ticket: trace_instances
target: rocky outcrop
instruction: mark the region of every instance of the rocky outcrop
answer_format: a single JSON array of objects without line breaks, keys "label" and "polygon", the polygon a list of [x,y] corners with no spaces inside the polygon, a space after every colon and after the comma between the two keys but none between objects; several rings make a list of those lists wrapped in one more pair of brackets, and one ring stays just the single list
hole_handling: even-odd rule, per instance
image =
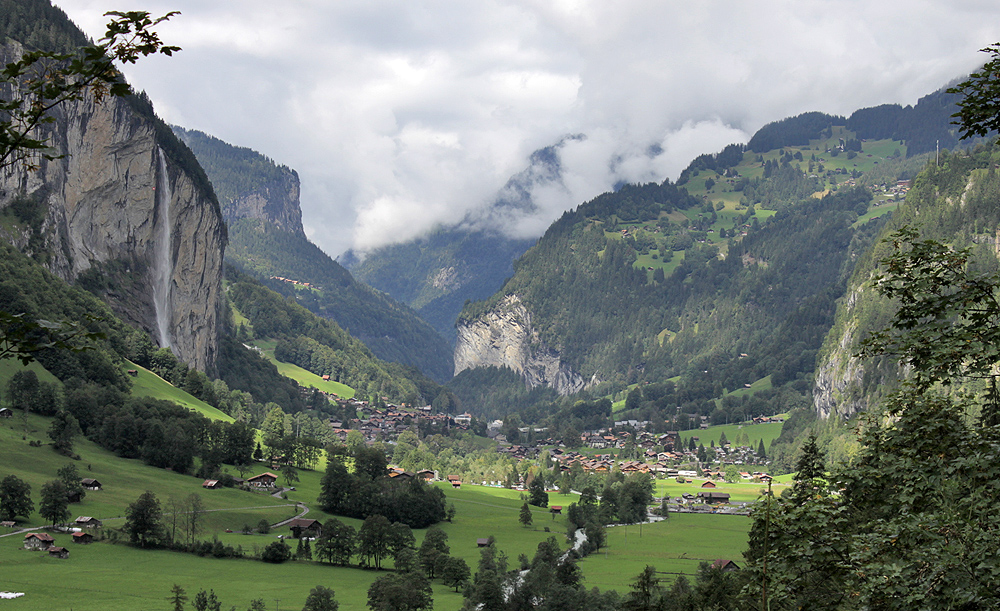
[{"label": "rocky outcrop", "polygon": [[284,167],[281,180],[267,185],[253,192],[234,198],[223,205],[223,213],[227,224],[243,218],[258,219],[269,221],[281,229],[295,234],[301,237],[306,237],[302,224],[299,200],[299,179],[297,173]]},{"label": "rocky outcrop", "polygon": [[565,395],[580,391],[585,387],[584,378],[561,360],[558,351],[540,341],[538,334],[532,327],[530,312],[516,295],[508,295],[495,308],[471,321],[460,321],[457,327],[458,337],[454,357],[456,375],[465,369],[493,366],[509,368],[522,376],[529,387],[548,386]]},{"label": "rocky outcrop", "polygon": [[[84,274],[101,276],[107,301],[121,318],[159,338],[153,300],[158,236],[169,232],[168,269],[169,288],[166,326],[169,345],[180,359],[202,370],[213,370],[218,349],[218,334],[222,302],[222,271],[226,232],[213,192],[190,153],[151,114],[151,110],[143,101],[106,98],[97,104],[90,98],[64,104],[55,110],[56,122],[45,127],[50,144],[62,158],[51,161],[39,160],[37,170],[15,165],[0,176],[0,208],[19,198],[29,197],[47,208],[41,228],[48,268],[70,283]],[[170,193],[169,204],[158,202],[157,189]],[[12,239],[22,250],[29,246]],[[168,232],[160,232],[166,222]]]},{"label": "rocky outcrop", "polygon": [[241,219],[264,220],[283,230],[304,238],[305,234],[302,224],[300,202],[300,181],[297,173],[286,166],[279,165],[263,155],[248,148],[235,146],[197,130],[190,130],[177,126],[172,126],[173,131],[195,154],[207,172],[215,188],[225,220],[230,225]]}]

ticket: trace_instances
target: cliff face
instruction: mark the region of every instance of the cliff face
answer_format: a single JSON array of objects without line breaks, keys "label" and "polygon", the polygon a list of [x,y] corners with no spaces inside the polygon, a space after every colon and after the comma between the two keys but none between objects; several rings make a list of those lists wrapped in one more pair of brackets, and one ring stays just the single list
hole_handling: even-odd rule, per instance
[{"label": "cliff face", "polygon": [[[18,198],[29,198],[45,208],[44,222],[36,230],[44,245],[26,240],[24,235],[6,235],[15,245],[44,260],[51,271],[71,283],[84,274],[104,287],[104,296],[120,317],[147,332],[162,345],[168,344],[180,359],[200,369],[213,369],[218,349],[218,333],[222,301],[222,269],[226,230],[210,187],[185,167],[191,167],[178,141],[166,142],[170,132],[157,128],[156,121],[137,111],[137,102],[108,98],[99,103],[86,99],[57,107],[56,122],[45,127],[51,145],[63,158],[48,162],[40,161],[37,171],[15,166],[0,176],[0,209]],[[154,302],[157,284],[161,287],[160,312]],[[157,255],[157,244],[164,244],[164,235],[168,241]]]},{"label": "cliff face", "polygon": [[199,131],[172,126],[173,133],[193,151],[211,179],[226,222],[230,225],[243,218],[264,220],[283,230],[305,238],[301,217],[300,198],[300,182],[297,173],[286,166],[279,165],[263,155],[248,148],[235,146]]},{"label": "cliff face", "polygon": [[504,298],[495,309],[471,321],[460,322],[457,327],[457,341],[454,357],[456,375],[466,369],[492,366],[507,367],[521,375],[529,387],[550,386],[563,395],[581,391],[585,386],[584,378],[561,360],[557,351],[541,342],[536,331],[532,328],[530,312],[515,294]]},{"label": "cliff face", "polygon": [[302,224],[299,200],[299,177],[294,171],[285,169],[280,180],[267,185],[256,191],[234,198],[223,205],[223,213],[227,224],[243,218],[258,219],[269,221],[281,229],[302,237],[306,237]]}]

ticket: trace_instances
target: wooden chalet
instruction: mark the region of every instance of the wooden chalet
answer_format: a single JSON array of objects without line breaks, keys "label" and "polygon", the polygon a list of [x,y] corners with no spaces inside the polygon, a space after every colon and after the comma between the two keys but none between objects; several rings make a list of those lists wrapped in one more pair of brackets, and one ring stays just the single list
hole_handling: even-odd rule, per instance
[{"label": "wooden chalet", "polygon": [[16,524],[13,520],[7,520],[3,521],[0,521],[0,527],[7,528],[13,528],[17,525]]},{"label": "wooden chalet", "polygon": [[296,518],[287,523],[292,533],[294,538],[298,539],[303,536],[312,537],[319,537],[322,533],[322,525],[320,521],[315,519],[300,518]]},{"label": "wooden chalet", "polygon": [[47,549],[48,553],[50,557],[55,557],[65,559],[69,557],[69,550],[63,547],[56,546],[52,546]]},{"label": "wooden chalet", "polygon": [[74,522],[75,526],[83,528],[98,528],[102,527],[102,523],[99,519],[89,516],[81,516],[76,518]]},{"label": "wooden chalet", "polygon": [[489,539],[487,538],[477,538],[476,543],[477,543],[477,547],[481,547],[480,548],[489,546]]},{"label": "wooden chalet", "polygon": [[717,486],[714,482],[710,481],[705,481],[701,486],[701,488],[707,488],[712,489],[717,488]]},{"label": "wooden chalet", "polygon": [[728,493],[714,492],[710,491],[706,492],[703,491],[698,493],[697,497],[706,503],[728,503],[730,500],[730,496]]},{"label": "wooden chalet", "polygon": [[54,541],[53,537],[47,533],[33,532],[25,535],[23,543],[25,549],[34,550],[46,550],[53,545]]},{"label": "wooden chalet", "polygon": [[87,490],[96,491],[102,489],[102,484],[97,480],[93,478],[81,478],[81,486]]},{"label": "wooden chalet", "polygon": [[731,572],[740,570],[740,568],[734,561],[726,559],[716,559],[711,566],[712,569],[718,570],[726,572]]},{"label": "wooden chalet", "polygon": [[435,471],[428,469],[417,471],[416,476],[426,481],[432,481],[435,476]]},{"label": "wooden chalet", "polygon": [[72,540],[74,544],[88,544],[93,542],[94,538],[93,534],[86,532],[81,531],[73,534],[72,536]]},{"label": "wooden chalet", "polygon": [[12,418],[13,416],[13,412],[11,409],[7,408],[0,408],[0,418]]},{"label": "wooden chalet", "polygon": [[270,488],[275,486],[278,476],[270,472],[266,472],[247,479],[247,483],[253,487],[264,488]]},{"label": "wooden chalet", "polygon": [[222,487],[218,480],[211,479],[207,479],[203,482],[202,487],[206,489],[217,489]]}]

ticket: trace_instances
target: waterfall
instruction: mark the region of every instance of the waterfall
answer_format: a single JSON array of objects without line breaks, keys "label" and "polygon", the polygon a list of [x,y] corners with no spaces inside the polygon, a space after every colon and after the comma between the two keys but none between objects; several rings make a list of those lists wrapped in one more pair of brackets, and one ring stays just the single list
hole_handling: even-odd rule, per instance
[{"label": "waterfall", "polygon": [[155,199],[157,210],[157,220],[154,249],[154,262],[153,297],[160,347],[171,347],[170,322],[171,316],[170,295],[173,267],[172,261],[170,207],[172,196],[170,181],[165,156],[162,149],[157,148],[158,164]]}]

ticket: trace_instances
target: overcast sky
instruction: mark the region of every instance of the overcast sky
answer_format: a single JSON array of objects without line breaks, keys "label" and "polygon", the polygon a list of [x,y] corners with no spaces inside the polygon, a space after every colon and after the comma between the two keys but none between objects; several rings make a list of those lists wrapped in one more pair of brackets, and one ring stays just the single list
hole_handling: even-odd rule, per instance
[{"label": "overcast sky", "polygon": [[887,103],[909,104],[975,68],[986,56],[976,51],[1000,39],[1000,3],[993,0],[768,0],[744,1],[470,0],[143,0],[53,0],[94,39],[103,35],[107,10],[182,11],[157,29],[165,41],[184,49],[172,58],[145,59],[125,71],[132,85],[147,92],[163,119],[261,152],[300,172],[304,226],[313,241],[334,257],[350,246],[362,249],[413,237],[440,223],[451,223],[489,202],[511,175],[523,169],[531,152],[571,134],[587,135],[562,146],[563,184],[536,192],[537,213],[506,228],[521,235],[538,234],[559,214],[611,188],[616,182],[673,180],[694,156],[742,141],[767,122],[813,110],[846,115],[861,107]]}]

